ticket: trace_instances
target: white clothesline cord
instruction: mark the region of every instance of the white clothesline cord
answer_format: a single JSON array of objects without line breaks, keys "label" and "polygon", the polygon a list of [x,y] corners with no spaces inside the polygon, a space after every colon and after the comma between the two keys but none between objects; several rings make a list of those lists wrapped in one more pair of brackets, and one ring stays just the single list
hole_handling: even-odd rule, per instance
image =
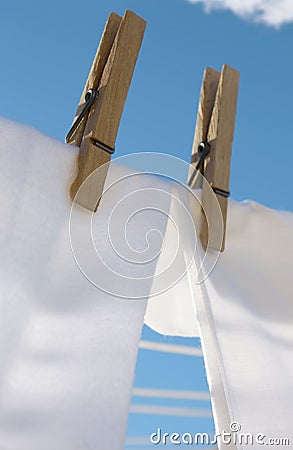
[{"label": "white clothesline cord", "polygon": [[210,400],[210,396],[209,392],[199,391],[174,390],[144,388],[133,388],[133,393],[132,391],[133,396],[141,397],[164,398],[175,399],[198,400]]},{"label": "white clothesline cord", "polygon": [[132,404],[130,408],[130,413],[144,414],[159,415],[180,416],[189,417],[202,417],[212,418],[212,412],[210,409],[190,408],[171,407],[151,405],[137,404]]},{"label": "white clothesline cord", "polygon": [[141,349],[157,351],[178,354],[185,355],[189,355],[201,357],[202,355],[202,350],[199,348],[179,345],[167,344],[150,341],[142,340],[139,345]]}]

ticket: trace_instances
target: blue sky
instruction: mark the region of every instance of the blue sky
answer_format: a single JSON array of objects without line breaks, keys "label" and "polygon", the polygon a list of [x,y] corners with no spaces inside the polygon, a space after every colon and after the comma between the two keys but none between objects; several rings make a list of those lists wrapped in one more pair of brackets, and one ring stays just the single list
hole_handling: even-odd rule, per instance
[{"label": "blue sky", "polygon": [[[203,70],[207,65],[219,70],[225,62],[238,69],[241,75],[231,172],[231,195],[237,200],[252,199],[273,208],[293,210],[292,179],[293,153],[291,132],[293,95],[292,91],[293,59],[291,55],[293,40],[293,4],[291,0],[250,0],[246,2],[239,0],[206,0],[190,2],[186,0],[102,0],[24,1],[2,0],[0,38],[2,61],[0,115],[28,124],[53,137],[63,140],[69,128],[107,17],[112,10],[123,15],[124,9],[131,9],[147,20],[147,29],[121,123],[116,145],[116,156],[142,151],[156,151],[168,153],[189,161]],[[207,388],[202,360],[197,358],[140,351],[135,385],[173,389],[203,390]],[[155,416],[131,415],[128,436],[142,436],[158,425],[194,432],[212,430],[211,419],[178,419]],[[145,339],[199,346],[198,341],[161,337],[145,328],[143,334]],[[201,402],[195,402],[189,406],[202,407]]]}]

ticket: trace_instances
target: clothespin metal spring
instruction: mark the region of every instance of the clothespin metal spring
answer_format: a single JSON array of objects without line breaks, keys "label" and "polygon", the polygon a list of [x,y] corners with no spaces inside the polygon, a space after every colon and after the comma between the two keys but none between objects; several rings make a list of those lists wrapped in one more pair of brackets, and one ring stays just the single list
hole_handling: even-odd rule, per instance
[{"label": "clothespin metal spring", "polygon": [[[211,149],[211,145],[206,141],[202,141],[199,145],[197,151],[197,158],[198,160],[196,166],[193,171],[188,182],[189,187],[190,186],[195,185],[196,181],[197,181],[198,175],[200,172],[204,177],[204,170],[205,166],[204,163],[206,158],[209,154]],[[230,195],[230,191],[226,191],[222,189],[215,187],[211,186],[211,187],[215,193],[216,194],[222,196],[228,199]]]},{"label": "clothespin metal spring", "polygon": [[[86,92],[85,97],[85,103],[83,108],[81,112],[77,118],[74,122],[68,133],[66,137],[66,143],[70,143],[75,134],[75,133],[81,122],[93,104],[96,100],[99,94],[99,91],[95,89],[90,89]],[[112,148],[101,142],[96,140],[93,140],[93,144],[97,147],[107,152],[111,155],[115,152],[115,148],[116,147]]]},{"label": "clothespin metal spring", "polygon": [[204,174],[204,163],[207,156],[209,155],[211,147],[209,143],[205,141],[201,141],[198,147],[197,151],[198,161],[194,170],[192,173],[187,185],[192,186],[197,181],[198,175],[200,172],[203,176]]},{"label": "clothespin metal spring", "polygon": [[228,198],[230,197],[230,191],[226,191],[222,189],[211,186],[213,191],[214,191],[214,193],[223,197]]},{"label": "clothespin metal spring", "polygon": [[74,135],[82,120],[85,116],[88,111],[95,101],[99,93],[98,90],[92,89],[90,89],[86,92],[85,97],[85,104],[81,112],[77,118],[72,125],[68,133],[67,134],[65,139],[66,143],[70,143]]}]

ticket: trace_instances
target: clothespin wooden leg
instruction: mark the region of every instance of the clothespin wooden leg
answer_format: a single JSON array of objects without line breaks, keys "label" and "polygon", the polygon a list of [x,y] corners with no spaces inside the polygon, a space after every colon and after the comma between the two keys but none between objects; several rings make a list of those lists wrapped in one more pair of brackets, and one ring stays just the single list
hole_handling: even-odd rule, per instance
[{"label": "clothespin wooden leg", "polygon": [[[192,150],[191,160],[188,178],[190,180],[192,176],[194,170],[198,159],[198,147],[201,142],[206,142],[211,118],[214,105],[219,82],[220,76],[220,72],[217,71],[211,68],[207,67],[204,72],[200,95],[195,131]],[[194,187],[192,183],[189,186]]]},{"label": "clothespin wooden leg", "polygon": [[[86,93],[90,89],[97,89],[104,69],[106,64],[118,30],[122,19],[118,14],[111,13],[108,19],[93,62],[83,91],[79,103],[73,123],[74,123],[79,116],[84,106]],[[76,146],[80,147],[86,123],[88,115],[88,112],[84,117],[80,125],[77,129],[69,143]]]},{"label": "clothespin wooden leg", "polygon": [[[205,72],[201,92],[191,162],[193,166],[195,163],[197,150],[200,142],[207,141],[210,146],[210,152],[204,167],[204,175],[208,183],[213,190],[218,200],[221,210],[224,228],[224,233],[222,242],[214,232],[209,232],[209,229],[216,230],[216,223],[219,219],[218,208],[215,208],[215,202],[209,201],[210,197],[206,184],[203,185],[202,200],[202,208],[204,213],[202,217],[199,235],[202,243],[205,248],[208,246],[217,250],[223,251],[225,246],[225,240],[227,209],[229,192],[230,168],[230,162],[236,112],[239,78],[239,72],[225,64],[222,69],[221,74],[213,69],[207,68]],[[207,222],[208,217],[209,225]]]},{"label": "clothespin wooden leg", "polygon": [[105,169],[100,172],[98,182],[90,183],[85,192],[83,189],[77,200],[79,204],[92,211],[96,211],[99,199],[102,193],[107,172],[108,164],[115,147],[115,142],[123,109],[143,37],[146,24],[144,20],[128,10],[122,19],[117,15],[112,13],[109,18],[82,96],[76,116],[78,117],[85,104],[85,95],[89,88],[98,90],[96,99],[78,128],[70,144],[80,145],[78,168],[78,174],[70,189],[70,195],[73,200],[83,181],[95,170],[105,164]]}]

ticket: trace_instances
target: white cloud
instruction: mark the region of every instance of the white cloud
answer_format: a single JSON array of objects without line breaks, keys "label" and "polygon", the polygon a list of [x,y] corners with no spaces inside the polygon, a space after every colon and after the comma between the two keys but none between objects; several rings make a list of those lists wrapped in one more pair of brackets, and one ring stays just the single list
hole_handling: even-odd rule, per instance
[{"label": "white cloud", "polygon": [[293,0],[187,0],[191,3],[200,3],[204,4],[205,10],[209,12],[216,9],[227,9],[233,12],[234,14],[243,18],[252,20],[255,22],[260,22],[273,27],[278,28],[284,24],[287,23],[293,22]]}]

